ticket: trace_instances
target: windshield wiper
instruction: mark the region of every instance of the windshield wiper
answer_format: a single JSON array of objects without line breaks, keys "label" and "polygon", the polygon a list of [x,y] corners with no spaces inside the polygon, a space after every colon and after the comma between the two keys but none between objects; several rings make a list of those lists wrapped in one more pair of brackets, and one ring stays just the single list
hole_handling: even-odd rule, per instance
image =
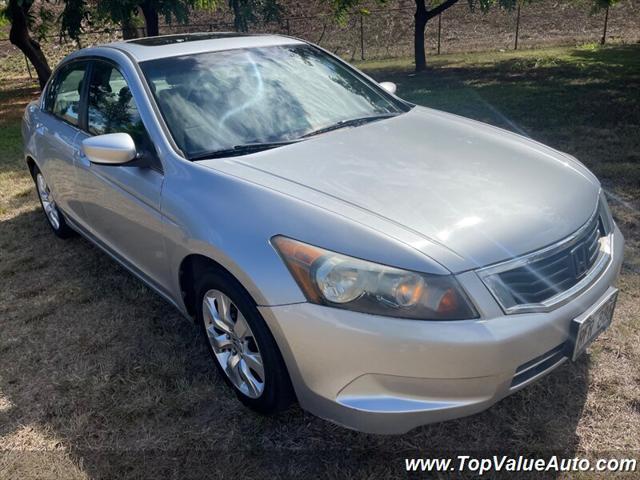
[{"label": "windshield wiper", "polygon": [[188,158],[192,161],[244,155],[270,149],[295,143],[302,141],[307,138],[313,136],[342,128],[361,125],[374,121],[380,120],[397,116],[401,113],[387,113],[362,117],[341,121],[329,126],[308,133],[296,139],[290,140],[271,142],[259,142],[233,146],[234,147],[194,155]]},{"label": "windshield wiper", "polygon": [[266,150],[299,142],[300,138],[299,139],[291,140],[272,142],[261,142],[238,145],[229,148],[193,155],[188,158],[192,161],[219,158],[224,157],[239,156]]},{"label": "windshield wiper", "polygon": [[342,128],[362,125],[371,122],[397,116],[400,113],[389,113],[385,114],[373,115],[346,120],[343,120],[331,125],[319,129],[306,134],[300,138],[305,138],[313,136]]}]

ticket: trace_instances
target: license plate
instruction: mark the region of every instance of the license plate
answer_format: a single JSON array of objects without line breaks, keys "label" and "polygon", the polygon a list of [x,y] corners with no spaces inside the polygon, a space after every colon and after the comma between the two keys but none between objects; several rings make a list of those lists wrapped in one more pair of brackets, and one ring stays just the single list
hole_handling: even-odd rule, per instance
[{"label": "license plate", "polygon": [[616,302],[618,290],[616,290],[597,306],[592,310],[573,320],[571,324],[571,338],[573,347],[572,360],[575,361],[586,349],[602,332],[608,328],[611,323]]}]

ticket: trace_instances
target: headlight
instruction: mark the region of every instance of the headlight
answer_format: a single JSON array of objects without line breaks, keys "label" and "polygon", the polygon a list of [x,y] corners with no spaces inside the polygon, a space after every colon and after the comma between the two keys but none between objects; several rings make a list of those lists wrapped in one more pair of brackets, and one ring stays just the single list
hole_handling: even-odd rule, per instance
[{"label": "headlight", "polygon": [[314,303],[366,313],[405,318],[432,320],[455,320],[477,318],[478,314],[456,280],[451,275],[432,275],[403,270],[374,263],[329,251],[282,236],[276,236],[271,241],[308,300]]}]

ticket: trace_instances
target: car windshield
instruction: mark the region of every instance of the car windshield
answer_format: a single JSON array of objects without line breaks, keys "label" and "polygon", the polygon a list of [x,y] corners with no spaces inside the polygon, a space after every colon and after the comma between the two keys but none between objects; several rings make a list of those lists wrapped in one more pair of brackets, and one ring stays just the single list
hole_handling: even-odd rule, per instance
[{"label": "car windshield", "polygon": [[[357,125],[357,119],[373,120],[400,113],[407,109],[406,105],[390,96],[379,87],[348,67],[315,47],[304,45],[287,45],[281,46],[212,52],[154,60],[140,64],[166,123],[178,147],[191,159],[204,158],[210,153],[234,151],[251,153],[259,143],[272,148],[313,134],[349,125]],[[252,147],[243,151],[242,146]]]}]

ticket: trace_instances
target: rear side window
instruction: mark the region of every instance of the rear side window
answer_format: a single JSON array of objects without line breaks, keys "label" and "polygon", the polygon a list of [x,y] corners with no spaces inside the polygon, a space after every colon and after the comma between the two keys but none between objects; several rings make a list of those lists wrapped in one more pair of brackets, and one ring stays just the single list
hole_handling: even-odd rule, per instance
[{"label": "rear side window", "polygon": [[46,101],[45,110],[68,123],[77,126],[79,125],[80,109],[80,101],[84,78],[87,64],[77,62],[62,68],[53,82]]}]

